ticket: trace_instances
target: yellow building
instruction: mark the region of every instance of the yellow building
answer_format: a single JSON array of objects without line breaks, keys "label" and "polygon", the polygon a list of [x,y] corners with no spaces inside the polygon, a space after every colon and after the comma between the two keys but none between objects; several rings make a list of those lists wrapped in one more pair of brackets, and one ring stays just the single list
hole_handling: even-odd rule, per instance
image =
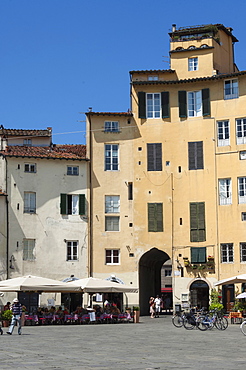
[{"label": "yellow building", "polygon": [[[173,304],[208,306],[210,289],[216,281],[246,271],[246,160],[246,71],[239,72],[235,64],[233,47],[236,40],[231,29],[218,24],[176,29],[174,24],[170,37],[170,70],[131,71],[131,110],[126,113],[87,113],[88,131],[87,144],[91,162],[91,276],[107,277],[113,274],[126,283],[139,286],[139,297],[130,298],[134,304],[139,302],[142,314],[148,313],[148,298],[161,292],[161,268],[168,260],[172,261]],[[234,298],[234,286],[224,286],[223,291],[223,302],[227,309]]]}]

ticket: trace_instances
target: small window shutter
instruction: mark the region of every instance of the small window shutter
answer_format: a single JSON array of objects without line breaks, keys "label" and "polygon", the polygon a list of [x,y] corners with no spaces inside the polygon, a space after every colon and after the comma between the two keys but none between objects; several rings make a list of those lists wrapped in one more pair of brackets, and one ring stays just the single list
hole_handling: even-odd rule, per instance
[{"label": "small window shutter", "polygon": [[196,168],[195,151],[196,147],[195,144],[197,143],[193,142],[189,142],[188,145],[188,154],[189,166],[189,170],[195,170]]},{"label": "small window shutter", "polygon": [[188,117],[187,116],[187,100],[186,91],[178,91],[178,95],[179,109],[179,117],[184,118]]},{"label": "small window shutter", "polygon": [[161,92],[161,96],[162,110],[162,118],[168,118],[170,117],[170,113],[169,98],[169,92],[165,91],[166,92]]},{"label": "small window shutter", "polygon": [[147,171],[153,171],[155,170],[154,161],[154,145],[152,144],[147,144]]},{"label": "small window shutter", "polygon": [[138,108],[139,118],[146,119],[146,96],[145,92],[139,92],[138,95]]},{"label": "small window shutter", "polygon": [[162,232],[163,230],[163,204],[161,203],[157,203],[156,206],[156,214],[157,226],[157,230],[155,231],[159,232]]},{"label": "small window shutter", "polygon": [[153,232],[157,231],[155,229],[155,204],[153,203],[148,203],[148,230],[149,232]]},{"label": "small window shutter", "polygon": [[210,92],[209,88],[205,88],[207,89],[202,89],[202,98],[203,112],[203,116],[209,116],[210,114]]},{"label": "small window shutter", "polygon": [[198,227],[197,210],[197,203],[190,203],[190,241],[193,242],[198,242]]},{"label": "small window shutter", "polygon": [[156,171],[162,171],[162,145],[161,143],[157,143],[155,144],[156,164]]},{"label": "small window shutter", "polygon": [[203,202],[199,202],[198,204],[197,202],[198,220],[198,235],[199,241],[204,241],[206,240],[205,225],[205,203]]},{"label": "small window shutter", "polygon": [[201,242],[206,240],[205,223],[205,203],[203,202],[198,202],[196,203],[190,203],[190,241],[193,242]]},{"label": "small window shutter", "polygon": [[66,205],[66,201],[67,195],[65,194],[60,194],[60,213],[62,214],[66,214],[67,212],[66,207],[67,209]]},{"label": "small window shutter", "polygon": [[79,215],[85,215],[85,195],[83,194],[79,194]]},{"label": "small window shutter", "polygon": [[199,259],[198,254],[199,248],[197,247],[191,247],[191,263],[198,263],[198,257]]},{"label": "small window shutter", "polygon": [[203,142],[201,141],[197,142],[196,143],[197,159],[197,169],[202,169],[204,168],[203,161]]}]

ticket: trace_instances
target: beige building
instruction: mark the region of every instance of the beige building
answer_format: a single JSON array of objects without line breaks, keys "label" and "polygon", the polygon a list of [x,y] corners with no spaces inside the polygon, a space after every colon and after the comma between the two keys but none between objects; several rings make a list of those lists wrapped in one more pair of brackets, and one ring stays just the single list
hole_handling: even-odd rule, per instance
[{"label": "beige building", "polygon": [[[0,160],[1,181],[0,185],[1,193],[0,199],[1,213],[1,234],[0,238],[1,248],[1,280],[30,274],[60,280],[67,278],[73,275],[78,278],[88,277],[88,194],[86,149],[85,145],[55,145],[51,143],[52,137],[51,127],[44,130],[19,130],[0,128],[1,141]],[[56,306],[62,302],[67,306],[69,297],[72,301],[72,305],[81,304],[81,298],[75,294],[70,297],[53,294],[31,295],[21,293],[19,297],[22,303],[28,306],[34,306],[38,303],[47,305],[47,299],[51,299]],[[6,293],[2,300],[1,305],[12,296]]]},{"label": "beige building", "polygon": [[[148,296],[159,294],[165,287],[161,286],[161,270],[164,263],[172,259],[172,288],[174,304],[208,306],[210,289],[215,281],[246,271],[246,110],[246,71],[239,71],[234,62],[234,44],[238,41],[232,33],[232,29],[219,24],[177,29],[174,24],[170,37],[170,70],[153,70],[131,71],[131,110],[127,113],[87,112],[88,132],[88,155],[91,160],[91,261],[90,272],[93,276],[106,277],[113,273],[127,284],[139,285],[139,296],[131,297],[133,304],[140,303],[142,313],[148,313]],[[228,309],[234,298],[234,286],[224,286],[223,291],[223,303]]]}]

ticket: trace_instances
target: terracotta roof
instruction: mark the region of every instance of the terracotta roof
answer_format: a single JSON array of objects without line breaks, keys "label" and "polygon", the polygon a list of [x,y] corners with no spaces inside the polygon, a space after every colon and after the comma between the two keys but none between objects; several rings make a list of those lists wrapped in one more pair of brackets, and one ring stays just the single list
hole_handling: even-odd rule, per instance
[{"label": "terracotta roof", "polygon": [[244,75],[246,74],[246,71],[238,71],[240,72],[235,72],[227,74],[220,74],[212,76],[204,77],[200,77],[188,79],[172,80],[167,80],[161,81],[163,80],[153,81],[132,81],[132,84],[135,85],[148,85],[152,84],[156,85],[161,84],[174,84],[191,83],[201,81],[207,81],[223,79],[232,78]]},{"label": "terracotta roof", "polygon": [[166,70],[162,70],[158,69],[160,70],[134,70],[129,72],[130,74],[135,73],[149,73],[147,74],[152,73],[173,73],[176,71],[171,69]]},{"label": "terracotta roof", "polygon": [[50,127],[45,130],[39,130],[13,129],[9,129],[5,128],[2,126],[0,126],[0,135],[3,135],[7,137],[12,136],[30,136],[35,137],[46,136],[50,137],[52,134],[52,128],[50,128]]},{"label": "terracotta roof", "polygon": [[39,158],[53,159],[82,160],[86,160],[86,145],[53,145],[52,147],[48,146],[43,147],[39,146],[7,146],[5,151],[0,151],[0,156],[15,157]]},{"label": "terracotta roof", "polygon": [[133,116],[132,112],[90,112],[92,111],[84,113],[87,115],[96,115],[100,116],[98,115],[109,116],[120,116],[131,117]]}]

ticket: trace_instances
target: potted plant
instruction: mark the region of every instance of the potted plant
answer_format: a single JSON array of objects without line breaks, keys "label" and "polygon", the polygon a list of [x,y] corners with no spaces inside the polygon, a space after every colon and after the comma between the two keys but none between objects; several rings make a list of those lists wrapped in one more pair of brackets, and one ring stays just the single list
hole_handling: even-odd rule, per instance
[{"label": "potted plant", "polygon": [[198,268],[199,267],[195,264],[193,265],[192,266],[193,271],[194,270]]},{"label": "potted plant", "polygon": [[201,265],[197,268],[200,270],[206,269],[205,268],[206,266],[205,265]]},{"label": "potted plant", "polygon": [[3,327],[8,327],[10,322],[12,318],[12,311],[10,310],[6,310],[2,312],[1,315],[1,319],[3,323]]},{"label": "potted plant", "polygon": [[140,309],[139,307],[135,306],[134,308],[133,306],[134,317],[133,315],[134,321],[134,323],[139,323]]},{"label": "potted plant", "polygon": [[208,261],[213,262],[214,262],[214,257],[212,256],[208,256],[207,260],[208,258]]}]

